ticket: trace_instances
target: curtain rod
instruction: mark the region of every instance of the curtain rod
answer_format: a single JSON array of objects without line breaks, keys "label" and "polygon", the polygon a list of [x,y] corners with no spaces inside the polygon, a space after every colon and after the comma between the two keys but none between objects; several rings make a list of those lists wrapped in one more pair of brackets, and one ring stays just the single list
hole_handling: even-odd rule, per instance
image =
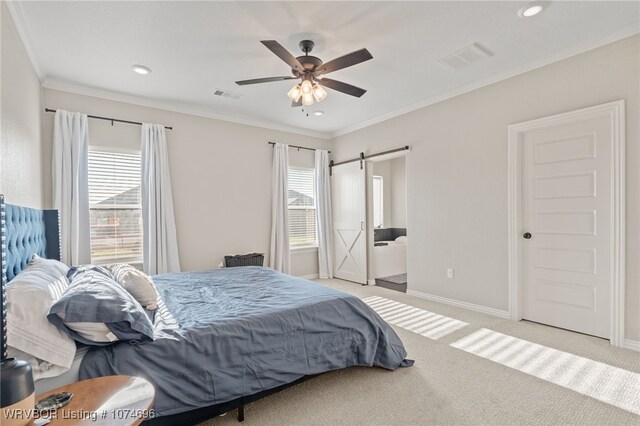
[{"label": "curtain rod", "polygon": [[[300,149],[308,150],[312,151],[316,151],[318,149],[313,148],[303,147],[304,146],[289,145],[290,147]],[[276,142],[268,142],[268,144],[270,144],[274,146],[275,147]],[[331,151],[328,151],[328,153],[331,153]]]},{"label": "curtain rod", "polygon": [[357,161],[361,161],[375,157],[392,153],[396,152],[409,150],[410,148],[409,146],[405,146],[400,148],[389,150],[365,156],[361,151],[360,157],[356,158],[335,163],[331,161],[330,167],[332,167],[349,163]]},{"label": "curtain rod", "polygon": [[[97,119],[108,121],[111,121],[113,126],[113,122],[118,122],[138,125],[142,125],[144,123],[132,121],[120,119],[106,117],[90,115],[87,115],[88,118]],[[56,111],[55,109],[45,108],[45,112],[55,113]],[[168,126],[164,126],[165,129],[169,130],[173,130],[173,127]]]}]

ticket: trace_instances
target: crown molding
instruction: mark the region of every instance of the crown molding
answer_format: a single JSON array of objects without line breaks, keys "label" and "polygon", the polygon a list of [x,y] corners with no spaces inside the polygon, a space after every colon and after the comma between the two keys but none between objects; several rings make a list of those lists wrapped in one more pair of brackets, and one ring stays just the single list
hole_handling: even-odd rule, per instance
[{"label": "crown molding", "polygon": [[408,106],[390,112],[352,126],[347,127],[332,133],[330,138],[336,138],[417,110],[478,89],[545,66],[623,39],[640,33],[640,25],[630,25],[606,36],[578,44],[558,51],[520,66],[504,71],[474,82],[428,98]]},{"label": "crown molding", "polygon": [[22,7],[19,1],[4,1],[15,26],[35,73],[41,83],[44,81],[44,77],[40,67],[35,57],[35,55],[31,46],[30,39],[27,28],[24,23]]},{"label": "crown molding", "polygon": [[330,134],[316,131],[306,130],[288,126],[274,124],[256,120],[246,119],[212,113],[207,110],[172,102],[166,102],[158,101],[142,97],[129,95],[81,85],[54,79],[47,79],[41,84],[45,88],[104,99],[112,101],[121,102],[146,107],[153,108],[212,119],[239,124],[313,137],[328,140],[331,138]]}]

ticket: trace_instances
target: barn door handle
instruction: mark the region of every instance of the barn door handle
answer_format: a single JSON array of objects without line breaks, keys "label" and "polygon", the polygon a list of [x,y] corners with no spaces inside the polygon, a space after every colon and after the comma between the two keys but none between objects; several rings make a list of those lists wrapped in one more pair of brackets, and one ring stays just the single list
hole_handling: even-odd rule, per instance
[{"label": "barn door handle", "polygon": [[526,232],[522,235],[524,239],[530,239],[532,236],[532,234],[528,232]]}]

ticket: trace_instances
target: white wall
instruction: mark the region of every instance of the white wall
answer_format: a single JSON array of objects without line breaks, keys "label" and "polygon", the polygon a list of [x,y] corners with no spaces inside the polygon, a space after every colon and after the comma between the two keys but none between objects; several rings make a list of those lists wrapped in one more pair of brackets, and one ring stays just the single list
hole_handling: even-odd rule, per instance
[{"label": "white wall", "polygon": [[[43,103],[47,107],[131,120],[158,123],[173,126],[167,133],[180,259],[183,270],[192,270],[216,267],[225,254],[255,251],[268,253],[270,243],[272,146],[266,142],[271,141],[328,149],[329,141],[277,131],[243,125],[48,89],[44,89]],[[90,145],[140,149],[140,126],[96,120],[90,120],[89,137]],[[292,253],[292,273],[299,275],[312,275],[318,273],[317,252]],[[44,176],[47,180],[51,173],[51,141],[53,129],[53,114],[43,112],[43,138],[45,158]],[[313,152],[290,149],[290,165],[313,167]],[[51,187],[45,187],[45,205],[50,206]]]},{"label": "white wall", "polygon": [[[337,138],[333,142],[332,152],[335,162],[356,156],[358,152],[372,153],[407,145],[413,147],[407,155],[407,209],[409,289],[501,310],[508,310],[507,262],[507,125],[620,99],[626,99],[627,204],[626,335],[627,339],[640,340],[640,208],[639,204],[640,188],[640,36],[634,36],[386,121]],[[455,280],[446,279],[447,267],[456,268]]]},{"label": "white wall", "polygon": [[1,75],[0,90],[1,94],[0,117],[0,193],[4,194],[8,203],[37,208],[43,208],[43,185],[40,111],[41,105],[41,86],[5,3],[2,1],[0,8],[1,19],[0,50]]}]

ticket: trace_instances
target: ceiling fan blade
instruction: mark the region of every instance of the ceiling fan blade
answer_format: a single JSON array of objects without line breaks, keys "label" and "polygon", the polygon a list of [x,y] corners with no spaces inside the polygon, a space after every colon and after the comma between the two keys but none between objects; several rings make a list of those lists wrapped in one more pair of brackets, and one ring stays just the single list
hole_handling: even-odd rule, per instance
[{"label": "ceiling fan blade", "polygon": [[292,107],[298,107],[302,106],[302,98],[301,98],[296,102],[297,101],[292,101],[291,106]]},{"label": "ceiling fan blade", "polygon": [[316,70],[316,74],[317,76],[325,74],[349,67],[374,58],[367,49],[362,49],[343,56],[339,57],[324,64],[317,69]]},{"label": "ceiling fan blade", "polygon": [[365,94],[366,90],[357,87],[343,82],[331,79],[325,77],[325,78],[315,80],[322,86],[327,87],[332,89],[358,98]]},{"label": "ceiling fan blade", "polygon": [[246,80],[236,81],[237,86],[238,85],[245,85],[263,83],[288,80],[297,79],[300,77],[286,76],[279,76],[281,77],[276,77],[262,78]]},{"label": "ceiling fan blade", "polygon": [[260,42],[264,45],[293,69],[296,70],[303,74],[305,70],[301,63],[285,48],[281,44],[274,40],[264,40]]}]

